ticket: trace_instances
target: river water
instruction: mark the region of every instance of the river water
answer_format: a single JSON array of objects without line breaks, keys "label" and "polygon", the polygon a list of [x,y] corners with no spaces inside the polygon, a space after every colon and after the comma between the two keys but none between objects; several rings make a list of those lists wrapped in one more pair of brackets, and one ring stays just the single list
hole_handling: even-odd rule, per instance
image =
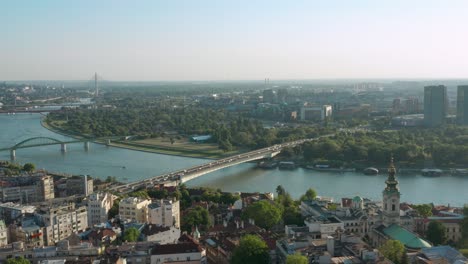
[{"label": "river water", "polygon": [[[50,171],[74,174],[86,174],[103,179],[111,175],[124,182],[138,180],[203,163],[208,160],[149,153],[105,146],[98,144],[92,144],[87,152],[81,143],[67,145],[67,153],[61,153],[59,145],[20,149],[16,151],[17,161],[21,163],[30,162],[36,164],[36,168],[44,168]],[[257,192],[274,192],[277,185],[282,185],[296,199],[310,187],[317,190],[319,195],[336,198],[350,197],[358,195],[372,199],[379,200],[385,185],[386,175],[369,176],[358,173],[350,172],[341,174],[337,173],[320,172],[302,169],[292,170],[264,170],[255,168],[255,164],[242,164],[228,168],[202,176],[186,183],[190,186],[201,186],[219,188],[226,191]],[[401,197],[402,201],[414,203],[430,203],[460,206],[468,202],[468,177],[458,176],[427,177],[419,175],[397,175],[400,182]],[[0,148],[9,147],[25,139],[42,136],[65,140],[70,138],[49,131],[40,125],[41,114],[18,114],[14,115],[0,114]],[[0,160],[9,160],[10,156],[9,151],[2,151],[0,155]]]}]

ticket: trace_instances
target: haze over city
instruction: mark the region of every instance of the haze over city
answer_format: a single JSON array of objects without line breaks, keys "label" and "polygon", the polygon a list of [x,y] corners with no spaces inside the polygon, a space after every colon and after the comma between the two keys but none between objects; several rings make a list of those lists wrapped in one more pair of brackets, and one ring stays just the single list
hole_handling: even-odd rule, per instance
[{"label": "haze over city", "polygon": [[133,3],[126,1],[6,1],[1,4],[0,31],[0,80],[87,80],[93,72],[97,71],[110,80],[151,81],[166,80],[237,80],[290,79],[394,78],[459,78],[467,76],[468,64],[466,14],[468,2],[463,1],[333,1],[140,1]]}]

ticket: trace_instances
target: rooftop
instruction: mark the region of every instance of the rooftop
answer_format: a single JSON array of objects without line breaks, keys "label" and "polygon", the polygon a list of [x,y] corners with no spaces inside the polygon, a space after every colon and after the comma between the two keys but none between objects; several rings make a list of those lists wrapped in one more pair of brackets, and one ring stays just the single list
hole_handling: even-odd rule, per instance
[{"label": "rooftop", "polygon": [[414,249],[429,248],[431,247],[431,244],[425,240],[419,237],[415,234],[395,224],[393,224],[387,227],[381,228],[380,228],[382,233],[391,238],[397,240],[401,242],[408,248]]}]

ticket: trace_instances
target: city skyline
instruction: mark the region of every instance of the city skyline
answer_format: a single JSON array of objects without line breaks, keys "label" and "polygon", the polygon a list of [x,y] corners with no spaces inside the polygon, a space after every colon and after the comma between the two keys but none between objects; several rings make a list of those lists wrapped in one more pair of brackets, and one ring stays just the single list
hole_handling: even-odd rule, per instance
[{"label": "city skyline", "polygon": [[143,1],[131,5],[122,1],[81,1],[73,4],[55,1],[1,3],[5,14],[0,19],[1,24],[9,26],[0,28],[0,33],[5,39],[0,44],[0,80],[86,80],[96,71],[109,80],[137,81],[245,80],[283,79],[458,79],[468,75],[468,53],[463,49],[468,45],[463,19],[468,4],[462,1],[439,2],[435,1],[399,1],[377,2],[367,1],[314,3],[305,1],[286,2],[266,1],[215,2],[179,1],[170,3]]}]

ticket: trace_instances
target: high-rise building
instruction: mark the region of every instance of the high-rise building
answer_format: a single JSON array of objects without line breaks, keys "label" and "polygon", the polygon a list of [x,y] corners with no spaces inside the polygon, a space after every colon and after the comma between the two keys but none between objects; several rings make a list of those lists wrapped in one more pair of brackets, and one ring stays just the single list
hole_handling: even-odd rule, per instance
[{"label": "high-rise building", "polygon": [[108,211],[112,208],[114,199],[112,194],[108,193],[92,193],[88,198],[88,206],[87,204],[88,212],[88,226],[93,226],[102,223],[106,222],[108,218]]},{"label": "high-rise building", "polygon": [[424,125],[430,127],[444,125],[447,113],[448,104],[447,95],[447,88],[442,85],[437,86],[428,86],[424,87]]},{"label": "high-rise building", "polygon": [[463,86],[458,86],[457,95],[457,123],[461,125],[468,125],[468,85],[461,85]]}]

